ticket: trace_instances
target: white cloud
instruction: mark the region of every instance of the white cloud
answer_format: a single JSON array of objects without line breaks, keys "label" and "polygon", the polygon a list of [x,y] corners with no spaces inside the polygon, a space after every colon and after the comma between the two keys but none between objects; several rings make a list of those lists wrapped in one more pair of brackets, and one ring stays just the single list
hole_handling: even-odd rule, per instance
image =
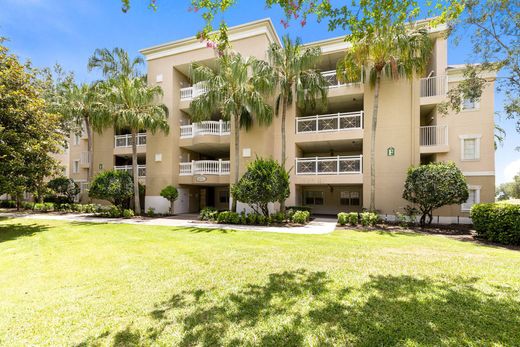
[{"label": "white cloud", "polygon": [[520,158],[509,163],[504,169],[504,174],[505,182],[508,182],[513,181],[514,176],[519,174],[520,170]]}]

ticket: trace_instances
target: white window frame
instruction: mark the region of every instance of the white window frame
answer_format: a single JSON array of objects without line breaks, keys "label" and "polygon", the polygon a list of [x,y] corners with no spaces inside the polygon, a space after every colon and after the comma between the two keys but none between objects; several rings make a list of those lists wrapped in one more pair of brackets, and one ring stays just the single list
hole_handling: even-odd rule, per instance
[{"label": "white window frame", "polygon": [[80,161],[79,159],[77,160],[73,160],[73,162],[72,169],[73,173],[79,173],[79,169]]},{"label": "white window frame", "polygon": [[[475,199],[474,204],[476,204],[480,203],[480,196],[481,186],[477,185],[468,185],[468,190],[474,190],[475,192]],[[465,212],[469,212],[470,211],[473,204],[468,206],[468,202],[461,204],[461,211]]]},{"label": "white window frame", "polygon": [[76,146],[80,144],[81,136],[77,134],[74,134],[73,139],[73,144]]},{"label": "white window frame", "polygon": [[[460,141],[461,162],[462,161],[479,161],[480,159],[480,154],[481,134],[472,134],[470,135],[459,135]],[[470,158],[472,159],[465,158],[464,153],[464,141],[467,140],[471,140],[475,140],[475,158]]]}]

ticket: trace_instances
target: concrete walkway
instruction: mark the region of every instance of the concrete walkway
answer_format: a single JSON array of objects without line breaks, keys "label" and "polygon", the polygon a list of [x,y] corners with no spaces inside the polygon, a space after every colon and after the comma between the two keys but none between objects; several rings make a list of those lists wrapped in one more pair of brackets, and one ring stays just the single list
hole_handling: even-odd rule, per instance
[{"label": "concrete walkway", "polygon": [[333,232],[336,227],[336,221],[331,218],[317,218],[304,226],[292,227],[260,226],[240,225],[218,224],[203,223],[193,218],[188,218],[184,215],[169,217],[158,218],[130,219],[107,218],[95,217],[84,214],[47,214],[1,213],[0,217],[16,218],[38,220],[56,220],[74,222],[105,223],[147,225],[180,227],[213,229],[234,230],[240,230],[279,233],[302,234],[327,234]]}]

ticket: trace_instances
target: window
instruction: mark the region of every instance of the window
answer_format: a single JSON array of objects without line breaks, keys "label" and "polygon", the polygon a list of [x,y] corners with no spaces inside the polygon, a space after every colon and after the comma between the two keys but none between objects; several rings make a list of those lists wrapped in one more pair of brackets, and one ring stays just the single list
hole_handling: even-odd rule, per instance
[{"label": "window", "polygon": [[306,205],[323,205],[324,203],[324,195],[322,191],[305,191],[304,196],[304,200]]},{"label": "window", "polygon": [[360,204],[360,193],[358,192],[357,192],[344,191],[340,192],[340,205],[349,206],[359,206]]},{"label": "window", "polygon": [[219,203],[224,204],[229,204],[229,192],[227,191],[220,191],[219,194]]},{"label": "window", "polygon": [[74,134],[74,140],[73,138],[74,144],[75,145],[79,145],[80,141],[80,135],[76,134]]},{"label": "window", "polygon": [[469,193],[467,201],[461,205],[461,210],[464,211],[469,211],[473,205],[479,203],[480,201],[480,191],[481,187],[479,186],[468,186]]},{"label": "window", "polygon": [[461,143],[461,160],[465,161],[472,160],[480,160],[480,135],[460,135]]},{"label": "window", "polygon": [[465,98],[462,103],[462,110],[475,110],[479,108],[479,102],[475,100],[473,101],[472,101],[469,99]]},{"label": "window", "polygon": [[77,160],[74,160],[73,163],[73,173],[78,173],[79,171],[79,162],[81,161]]}]

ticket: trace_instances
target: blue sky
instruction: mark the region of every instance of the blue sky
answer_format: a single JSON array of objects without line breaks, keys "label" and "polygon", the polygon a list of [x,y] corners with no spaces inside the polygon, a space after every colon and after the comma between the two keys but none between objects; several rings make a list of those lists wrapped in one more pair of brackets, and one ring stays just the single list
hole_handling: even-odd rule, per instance
[{"label": "blue sky", "polygon": [[[121,12],[120,0],[0,0],[0,35],[9,38],[7,46],[23,60],[29,59],[37,66],[49,66],[59,63],[67,70],[75,71],[78,81],[90,81],[100,77],[93,73],[89,73],[86,68],[87,59],[96,48],[122,47],[132,54],[138,54],[139,49],[194,35],[204,25],[198,13],[188,12],[189,0],[158,0],[159,9],[155,12],[147,8],[146,0],[133,0],[131,10],[125,14]],[[292,37],[300,36],[304,42],[313,41],[341,35],[342,31],[328,32],[326,23],[319,24],[311,19],[303,29],[295,23],[285,30],[279,21],[284,17],[279,9],[266,9],[264,0],[240,0],[238,5],[224,15],[228,25],[235,25],[254,20],[267,17],[271,18],[280,36],[288,32]],[[498,184],[511,179],[513,174],[520,171],[520,152],[513,151],[515,147],[520,146],[520,135],[514,131],[514,121],[497,118],[497,122],[508,131],[506,141],[496,152],[496,179]],[[449,64],[458,64],[472,62],[469,45],[464,41],[455,47],[450,40],[449,55]],[[496,111],[502,110],[502,96],[497,94],[495,102]]]}]

